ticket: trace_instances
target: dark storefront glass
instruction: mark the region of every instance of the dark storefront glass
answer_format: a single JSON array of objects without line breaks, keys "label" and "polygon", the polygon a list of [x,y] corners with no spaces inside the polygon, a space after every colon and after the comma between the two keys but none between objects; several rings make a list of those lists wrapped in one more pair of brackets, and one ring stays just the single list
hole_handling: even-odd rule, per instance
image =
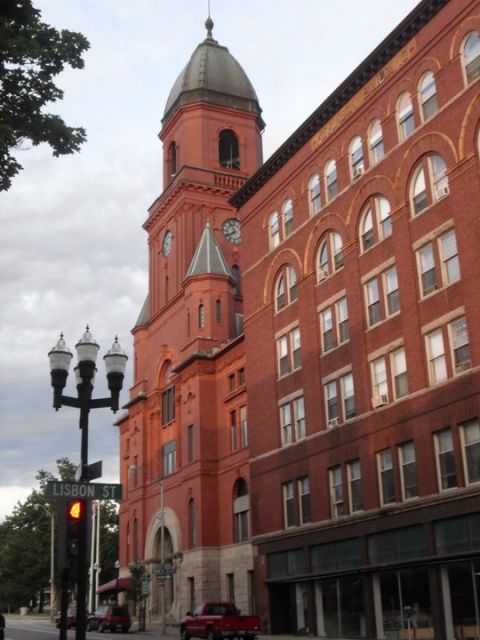
[{"label": "dark storefront glass", "polygon": [[333,571],[349,569],[359,567],[362,563],[361,546],[359,538],[354,538],[339,542],[320,545],[311,548],[312,570],[316,573],[327,573]]},{"label": "dark storefront glass", "polygon": [[411,638],[420,637],[424,640],[434,640],[434,634],[429,582],[427,569],[419,567],[379,574],[385,639],[390,640],[406,637],[410,628]]},{"label": "dark storefront glass", "polygon": [[480,549],[480,513],[439,521],[435,523],[435,535],[437,552],[439,555],[455,553]]},{"label": "dark storefront glass", "polygon": [[305,573],[305,557],[302,549],[298,549],[289,551],[269,554],[268,559],[268,570],[269,578],[278,578],[301,575],[301,574]]},{"label": "dark storefront glass", "polygon": [[448,572],[452,612],[452,618],[455,638],[466,640],[475,640],[480,637],[480,626],[479,613],[476,607],[480,597],[480,562],[472,562],[456,563],[449,566]]},{"label": "dark storefront glass", "polygon": [[363,593],[359,576],[344,576],[337,578],[330,578],[322,579],[319,583],[322,595],[323,621],[324,630],[328,638],[357,638],[366,636],[365,619],[363,604]]},{"label": "dark storefront glass", "polygon": [[426,542],[422,524],[410,527],[407,527],[393,531],[370,535],[368,541],[369,558],[371,564],[385,564],[400,561],[418,558],[426,554]]}]

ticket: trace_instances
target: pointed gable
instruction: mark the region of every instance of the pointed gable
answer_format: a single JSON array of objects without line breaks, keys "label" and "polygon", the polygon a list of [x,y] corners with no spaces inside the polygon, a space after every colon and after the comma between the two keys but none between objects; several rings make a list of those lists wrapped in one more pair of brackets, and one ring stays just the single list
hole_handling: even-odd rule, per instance
[{"label": "pointed gable", "polygon": [[194,276],[208,274],[216,274],[231,277],[231,272],[211,227],[209,222],[207,222],[192,260],[186,275],[187,278]]}]

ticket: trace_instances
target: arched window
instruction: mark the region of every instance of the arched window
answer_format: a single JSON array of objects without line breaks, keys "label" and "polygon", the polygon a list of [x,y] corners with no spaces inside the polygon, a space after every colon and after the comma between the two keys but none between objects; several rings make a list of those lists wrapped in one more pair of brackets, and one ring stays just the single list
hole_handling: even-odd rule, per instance
[{"label": "arched window", "polygon": [[384,152],[383,133],[380,119],[377,118],[373,120],[370,125],[368,137],[370,158],[370,161],[372,165],[376,164],[382,160],[384,156]]},{"label": "arched window", "polygon": [[419,92],[422,120],[425,121],[432,117],[437,112],[438,108],[435,79],[433,72],[429,71],[422,78],[419,85]]},{"label": "arched window", "polygon": [[220,131],[219,142],[219,161],[220,165],[227,168],[236,169],[240,169],[239,150],[239,146],[236,134],[230,129]]},{"label": "arched window", "polygon": [[351,142],[349,151],[350,161],[350,165],[351,175],[352,179],[356,179],[362,175],[365,169],[365,165],[363,155],[362,141],[360,136],[356,136]]},{"label": "arched window", "polygon": [[293,215],[293,204],[291,199],[287,199],[284,203],[282,207],[282,213],[284,233],[285,238],[290,235],[293,231],[294,226]]},{"label": "arched window", "polygon": [[463,49],[463,63],[467,85],[471,83],[480,76],[480,36],[476,31],[472,31],[465,39]]},{"label": "arched window", "polygon": [[195,548],[197,543],[196,538],[196,510],[195,501],[192,497],[188,503],[188,529],[189,547],[190,549]]},{"label": "arched window", "polygon": [[337,171],[336,167],[336,163],[333,159],[326,163],[325,171],[326,189],[327,197],[328,202],[337,196],[338,192]]},{"label": "arched window", "polygon": [[446,163],[439,154],[430,154],[423,157],[414,171],[410,188],[411,192],[410,196],[412,213],[416,215],[435,202],[448,195],[449,191],[447,171]]},{"label": "arched window", "polygon": [[234,290],[233,292],[235,296],[241,295],[241,278],[240,269],[238,265],[233,265],[231,269],[232,277],[234,281]]},{"label": "arched window", "polygon": [[177,149],[175,141],[172,141],[169,146],[168,155],[169,176],[172,178],[176,175],[177,171]]},{"label": "arched window", "polygon": [[333,273],[342,268],[344,264],[343,241],[340,235],[336,232],[330,231],[326,235],[322,241],[317,256],[316,268],[317,272],[317,281],[319,282],[323,280]]},{"label": "arched window", "polygon": [[309,183],[309,192],[310,214],[315,215],[320,211],[321,207],[320,176],[316,174],[310,178]]},{"label": "arched window", "polygon": [[400,141],[403,141],[409,137],[415,130],[415,125],[413,107],[411,96],[409,92],[405,92],[398,98],[397,109],[397,118]]},{"label": "arched window", "polygon": [[379,194],[370,198],[364,208],[361,216],[360,225],[360,236],[362,253],[367,250],[378,242],[392,235],[392,225],[390,204],[386,198]]},{"label": "arched window", "polygon": [[139,542],[138,537],[138,520],[135,518],[133,522],[133,559],[135,563],[139,558],[138,543]]},{"label": "arched window", "polygon": [[167,424],[175,419],[175,385],[172,384],[173,375],[173,366],[171,362],[168,362],[165,367],[162,383],[163,388],[162,395],[162,414],[161,419],[162,425]]},{"label": "arched window", "polygon": [[285,265],[281,270],[276,280],[275,291],[275,308],[277,312],[293,302],[297,299],[297,277],[295,269],[290,265]]},{"label": "arched window", "polygon": [[270,248],[273,249],[277,247],[280,243],[280,238],[279,217],[278,212],[272,212],[269,218],[269,232]]},{"label": "arched window", "polygon": [[248,524],[249,502],[248,488],[244,478],[239,478],[234,485],[233,496],[234,533],[234,538],[235,542],[243,542],[249,540],[249,528]]},{"label": "arched window", "polygon": [[219,299],[217,299],[215,305],[215,309],[216,323],[219,324],[221,323],[221,300]]},{"label": "arched window", "polygon": [[205,326],[205,308],[203,304],[199,304],[198,309],[198,327],[200,328],[204,328]]}]

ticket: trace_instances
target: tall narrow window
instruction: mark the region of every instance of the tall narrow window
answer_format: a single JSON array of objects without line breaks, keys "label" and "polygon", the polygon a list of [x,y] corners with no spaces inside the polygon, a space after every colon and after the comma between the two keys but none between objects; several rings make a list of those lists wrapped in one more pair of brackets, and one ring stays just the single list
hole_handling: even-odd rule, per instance
[{"label": "tall narrow window", "polygon": [[227,129],[220,132],[219,141],[219,161],[220,165],[227,168],[236,169],[240,169],[239,146],[237,136],[232,130]]},{"label": "tall narrow window", "polygon": [[392,455],[390,450],[386,450],[378,454],[378,465],[380,484],[381,503],[384,504],[395,502],[395,491],[393,469]]},{"label": "tall narrow window", "polygon": [[294,227],[293,212],[293,204],[291,198],[285,201],[282,207],[282,212],[284,232],[284,236],[285,238],[290,235],[293,231]]},{"label": "tall narrow window", "polygon": [[325,170],[326,189],[328,201],[332,200],[338,193],[337,171],[336,167],[336,163],[334,160],[330,160],[327,164]]},{"label": "tall narrow window", "polygon": [[269,228],[270,248],[272,249],[277,247],[280,243],[280,238],[279,217],[278,212],[271,212],[269,219]]},{"label": "tall narrow window", "polygon": [[363,495],[361,477],[361,469],[360,460],[357,459],[347,464],[349,488],[350,511],[352,513],[363,510],[364,506],[363,501]]},{"label": "tall narrow window", "polygon": [[171,383],[173,375],[173,368],[171,363],[169,363],[165,370],[165,374],[163,379],[164,389],[162,392],[162,409],[161,424],[164,426],[175,419],[175,386]]},{"label": "tall narrow window", "polygon": [[350,372],[340,378],[341,391],[342,395],[343,407],[343,414],[346,419],[352,418],[355,414],[355,400],[354,391],[353,376]]},{"label": "tall narrow window", "polygon": [[163,475],[166,476],[172,474],[176,469],[176,442],[173,440],[164,445],[162,448],[162,461]]},{"label": "tall narrow window", "polygon": [[368,320],[368,325],[372,326],[378,323],[382,319],[380,303],[378,284],[377,278],[373,278],[373,279],[366,283],[365,287],[366,291],[367,304]]},{"label": "tall narrow window", "polygon": [[443,277],[445,284],[451,284],[458,281],[460,278],[460,268],[457,247],[455,230],[451,229],[440,237],[441,256],[443,269]]},{"label": "tall narrow window", "polygon": [[331,510],[332,518],[336,518],[344,514],[344,496],[343,489],[342,470],[340,465],[339,465],[329,470],[330,484],[330,492]]},{"label": "tall narrow window", "polygon": [[438,108],[435,79],[433,73],[429,70],[422,78],[420,82],[419,90],[422,118],[425,122],[437,112]]},{"label": "tall narrow window", "polygon": [[369,140],[370,160],[372,165],[376,164],[382,160],[384,156],[384,152],[383,133],[381,123],[379,119],[375,119],[370,125],[369,134]]},{"label": "tall narrow window", "polygon": [[240,430],[241,444],[242,448],[247,447],[248,443],[248,433],[247,412],[247,408],[245,405],[240,407]]},{"label": "tall narrow window", "polygon": [[290,527],[295,526],[296,521],[295,512],[295,506],[294,485],[292,481],[283,484],[284,517],[285,527]]},{"label": "tall narrow window", "polygon": [[447,378],[447,369],[443,335],[442,330],[439,329],[434,331],[426,336],[428,361],[429,361],[430,380],[432,384],[441,382]]},{"label": "tall narrow window", "polygon": [[400,299],[398,285],[397,271],[395,266],[387,270],[383,273],[384,291],[386,302],[386,315],[389,316],[394,314],[400,311]]},{"label": "tall narrow window", "polygon": [[313,215],[317,214],[321,208],[321,199],[320,182],[320,178],[318,174],[316,174],[310,178],[309,185],[310,214]]},{"label": "tall narrow window", "polygon": [[455,373],[459,373],[471,367],[470,353],[469,340],[466,319],[464,316],[450,323],[451,340],[453,353],[453,361]]},{"label": "tall narrow window", "polygon": [[449,194],[449,187],[446,162],[439,154],[430,154],[423,157],[417,166],[413,174],[413,179],[411,185],[411,209],[413,214],[416,215],[420,213],[425,209]]},{"label": "tall narrow window", "polygon": [[321,327],[322,349],[324,353],[328,351],[336,346],[334,331],[332,309],[329,307],[324,311],[320,314],[321,322]]},{"label": "tall narrow window", "polygon": [[397,104],[397,117],[400,141],[406,140],[415,130],[415,125],[413,107],[410,93],[404,92],[400,97]]},{"label": "tall narrow window", "polygon": [[398,448],[401,474],[401,480],[402,496],[404,500],[418,496],[416,466],[415,446],[413,440],[400,445]]},{"label": "tall narrow window", "polygon": [[344,264],[343,241],[341,235],[333,231],[329,231],[325,236],[320,245],[316,258],[317,279],[318,283],[325,279],[331,274],[343,268]]},{"label": "tall narrow window", "polygon": [[472,31],[466,38],[463,49],[463,62],[467,84],[470,84],[480,76],[480,36],[476,31]]},{"label": "tall narrow window", "polygon": [[392,352],[391,357],[391,362],[394,398],[398,399],[408,394],[408,386],[407,371],[405,351],[403,347]]},{"label": "tall narrow window", "polygon": [[194,426],[190,424],[187,428],[187,454],[188,462],[192,462],[194,459]]},{"label": "tall narrow window", "polygon": [[337,389],[337,385],[336,381],[332,381],[325,385],[325,396],[327,408],[327,418],[328,426],[331,427],[338,425],[338,413],[339,415],[338,406]]},{"label": "tall narrow window", "polygon": [[280,406],[280,420],[282,439],[282,444],[284,445],[291,444],[293,440],[292,421],[292,415],[290,403],[287,403]]},{"label": "tall narrow window", "polygon": [[295,436],[297,440],[305,438],[306,434],[306,421],[305,416],[304,397],[300,396],[293,401],[295,418]]},{"label": "tall narrow window", "polygon": [[372,371],[373,393],[373,406],[377,407],[388,403],[388,389],[387,372],[385,358],[381,357],[372,362]]},{"label": "tall narrow window", "polygon": [[168,156],[169,166],[169,173],[171,179],[176,175],[177,171],[177,150],[175,141],[172,141],[169,146]]},{"label": "tall narrow window", "polygon": [[480,481],[480,426],[478,418],[462,424],[466,474],[466,479],[468,484]]},{"label": "tall narrow window", "polygon": [[221,310],[221,300],[219,299],[217,299],[215,303],[215,309],[216,323],[219,324],[221,323],[221,315],[222,317]]},{"label": "tall narrow window", "polygon": [[437,466],[440,490],[445,490],[457,487],[457,479],[452,436],[451,429],[447,428],[435,434],[435,441],[437,456]]},{"label": "tall narrow window", "polygon": [[360,136],[356,136],[350,144],[350,162],[351,176],[353,180],[354,180],[361,176],[365,169],[365,165],[363,155],[362,141]]},{"label": "tall narrow window", "polygon": [[310,485],[308,475],[298,480],[299,501],[300,513],[300,524],[306,524],[311,522],[310,499]]},{"label": "tall narrow window", "polygon": [[200,328],[204,328],[205,326],[205,308],[203,304],[198,305],[198,327]]},{"label": "tall narrow window", "polygon": [[335,304],[337,325],[338,343],[341,344],[349,340],[348,310],[347,298],[345,296]]},{"label": "tall narrow window", "polygon": [[191,549],[196,547],[196,510],[194,498],[190,498],[188,505],[188,524],[189,542],[189,546]]},{"label": "tall narrow window", "polygon": [[249,539],[249,524],[248,520],[249,508],[249,497],[247,484],[243,478],[239,478],[236,482],[234,488],[234,498],[233,505],[235,538],[235,542],[243,542]]},{"label": "tall narrow window", "polygon": [[418,251],[417,255],[420,278],[422,297],[426,296],[436,290],[437,286],[437,280],[436,276],[434,255],[432,243],[428,243]]},{"label": "tall narrow window", "polygon": [[234,295],[239,296],[241,293],[241,278],[240,269],[238,265],[232,265],[231,270],[232,276],[234,283],[234,287],[233,291]]},{"label": "tall narrow window", "polygon": [[230,412],[230,430],[231,438],[230,436],[231,444],[231,451],[233,452],[237,451],[238,447],[237,436],[237,413],[235,409]]}]

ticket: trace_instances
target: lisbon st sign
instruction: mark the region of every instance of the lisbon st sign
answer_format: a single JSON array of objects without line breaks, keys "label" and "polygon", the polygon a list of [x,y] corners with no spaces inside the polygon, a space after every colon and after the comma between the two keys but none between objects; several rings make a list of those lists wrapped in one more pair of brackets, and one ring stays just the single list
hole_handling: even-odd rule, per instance
[{"label": "lisbon st sign", "polygon": [[120,501],[122,497],[122,484],[93,483],[66,481],[48,481],[44,493],[46,498],[77,498],[91,500],[113,500]]}]

